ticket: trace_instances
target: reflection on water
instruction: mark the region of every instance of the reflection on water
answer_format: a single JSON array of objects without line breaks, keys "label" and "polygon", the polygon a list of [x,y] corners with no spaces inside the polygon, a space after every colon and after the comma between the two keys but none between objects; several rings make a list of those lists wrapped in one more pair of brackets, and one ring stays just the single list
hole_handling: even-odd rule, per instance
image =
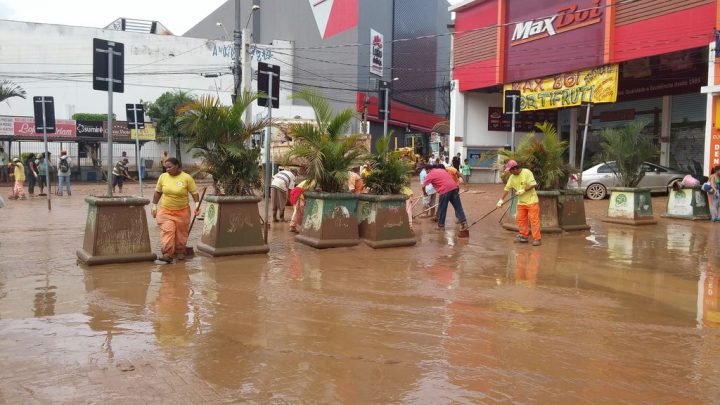
[{"label": "reflection on water", "polygon": [[634,249],[635,233],[623,229],[609,228],[607,231],[607,246],[609,259],[616,262],[628,265],[632,265],[634,257]]},{"label": "reflection on water", "polygon": [[153,322],[153,328],[158,343],[170,358],[175,357],[180,350],[188,346],[192,338],[198,333],[200,322],[199,307],[189,305],[189,300],[191,293],[190,278],[185,268],[169,267],[162,271],[159,290],[154,304],[155,316]]}]

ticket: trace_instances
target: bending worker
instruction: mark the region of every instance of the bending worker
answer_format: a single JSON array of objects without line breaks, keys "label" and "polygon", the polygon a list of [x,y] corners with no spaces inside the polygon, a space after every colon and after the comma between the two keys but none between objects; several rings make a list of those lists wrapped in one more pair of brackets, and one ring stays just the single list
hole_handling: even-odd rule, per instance
[{"label": "bending worker", "polygon": [[502,198],[498,201],[497,206],[501,207],[509,192],[513,190],[518,198],[517,206],[516,217],[518,223],[519,233],[516,237],[515,243],[527,243],[529,234],[528,225],[528,216],[532,230],[533,246],[537,246],[541,245],[540,221],[540,212],[539,201],[536,189],[537,184],[533,174],[529,169],[521,169],[516,160],[509,160],[505,166],[505,172],[510,172],[511,175],[507,181]]},{"label": "bending worker", "polygon": [[[160,227],[162,256],[158,259],[170,263],[174,259],[185,260],[185,250],[189,234],[189,225],[191,217],[188,194],[190,193],[195,203],[195,216],[199,215],[200,202],[195,181],[191,176],[183,171],[178,160],[170,156],[164,163],[165,173],[161,174],[158,180],[152,203],[151,212]],[[158,201],[161,206],[158,211]]]}]

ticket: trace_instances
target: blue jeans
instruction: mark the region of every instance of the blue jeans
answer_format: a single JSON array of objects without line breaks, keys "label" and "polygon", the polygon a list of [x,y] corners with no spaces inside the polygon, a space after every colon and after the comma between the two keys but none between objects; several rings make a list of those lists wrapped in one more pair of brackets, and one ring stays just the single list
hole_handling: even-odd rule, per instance
[{"label": "blue jeans", "polygon": [[63,191],[63,185],[65,185],[68,194],[71,194],[71,185],[70,176],[58,176],[58,194],[62,195]]},{"label": "blue jeans", "polygon": [[441,195],[440,196],[438,211],[438,226],[444,226],[448,207],[448,204],[452,204],[453,208],[454,208],[456,217],[462,224],[466,223],[466,218],[463,210],[462,205],[459,194],[459,187],[449,192]]}]

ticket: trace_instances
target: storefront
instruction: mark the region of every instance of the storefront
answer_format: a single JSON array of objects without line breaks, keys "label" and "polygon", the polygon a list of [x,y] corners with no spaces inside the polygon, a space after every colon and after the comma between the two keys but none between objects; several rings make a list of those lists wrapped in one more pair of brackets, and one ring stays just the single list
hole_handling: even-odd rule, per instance
[{"label": "storefront", "polygon": [[[579,166],[585,119],[589,121],[585,163],[585,169],[592,163],[592,156],[599,151],[599,134],[603,128],[622,126],[633,120],[643,120],[646,124],[645,133],[657,143],[659,150],[657,163],[685,170],[709,166],[710,150],[706,144],[707,96],[701,93],[701,87],[708,82],[708,43],[713,40],[719,0],[679,0],[671,2],[656,0],[617,1],[613,0],[538,0],[531,2],[520,0],[467,0],[449,8],[456,13],[453,52],[453,84],[450,133],[452,154],[459,152],[476,164],[472,182],[490,182],[498,180],[492,151],[513,146],[539,122],[548,121],[555,124],[561,137],[570,142],[569,161]],[[503,113],[503,93],[507,90],[521,90],[521,111],[512,140],[509,116]]]}]

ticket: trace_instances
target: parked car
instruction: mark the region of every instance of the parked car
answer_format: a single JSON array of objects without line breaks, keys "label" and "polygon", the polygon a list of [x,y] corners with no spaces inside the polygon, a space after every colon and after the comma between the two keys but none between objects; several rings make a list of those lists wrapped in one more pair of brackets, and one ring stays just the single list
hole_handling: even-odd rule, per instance
[{"label": "parked car", "polygon": [[[568,186],[570,188],[580,188],[589,199],[598,200],[603,199],[608,196],[608,187],[618,187],[619,182],[612,169],[613,162],[609,162],[596,165],[582,172],[582,184],[579,185],[577,176],[573,175],[570,180]],[[643,167],[645,171],[645,175],[638,186],[644,188],[650,188],[653,193],[667,193],[674,183],[680,182],[687,173],[652,163],[645,162]]]}]

